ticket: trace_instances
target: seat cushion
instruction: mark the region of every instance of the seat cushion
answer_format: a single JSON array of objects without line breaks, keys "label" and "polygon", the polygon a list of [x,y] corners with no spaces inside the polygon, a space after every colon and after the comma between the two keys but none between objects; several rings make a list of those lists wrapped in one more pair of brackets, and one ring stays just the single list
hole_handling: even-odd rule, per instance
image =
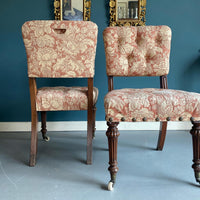
[{"label": "seat cushion", "polygon": [[168,120],[175,121],[181,120],[188,121],[192,116],[196,120],[200,120],[200,94],[191,92],[187,92],[178,90],[162,89],[153,89],[150,88],[146,89],[126,89],[114,90],[110,92],[105,96],[104,103],[106,115],[106,120],[115,122],[124,121],[159,121],[157,120],[164,121]]},{"label": "seat cushion", "polygon": [[[43,87],[38,90],[36,97],[36,107],[37,111],[53,111],[72,110],[87,110],[88,105],[88,101],[87,94],[88,88],[86,87]],[[98,89],[94,87],[93,92],[93,99],[94,105],[97,101],[98,95]]]}]

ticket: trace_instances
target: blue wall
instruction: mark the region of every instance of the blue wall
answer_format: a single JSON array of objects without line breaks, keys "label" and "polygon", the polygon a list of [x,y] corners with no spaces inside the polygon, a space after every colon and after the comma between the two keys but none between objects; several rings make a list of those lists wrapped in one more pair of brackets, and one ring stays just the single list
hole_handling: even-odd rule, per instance
[{"label": "blue wall", "polygon": [[[21,35],[21,27],[24,22],[28,20],[43,19],[54,19],[53,8],[53,0],[20,0],[16,1],[6,0],[1,3],[0,22],[0,87],[0,121],[30,121],[30,105],[27,72],[25,51]],[[169,88],[200,92],[200,27],[200,0],[147,0],[147,11],[146,18],[147,20],[146,25],[159,25],[164,24],[171,27],[173,33],[171,57],[171,66],[170,73],[168,77],[169,83]],[[107,79],[106,74],[104,49],[102,35],[103,30],[108,26],[109,17],[108,0],[92,0],[92,15],[91,20],[98,24],[99,30],[98,43],[96,61],[96,65],[95,86],[99,88],[100,94],[97,106],[97,120],[104,120],[104,115],[103,98],[107,91]],[[145,77],[141,78],[117,78],[115,81],[116,88],[125,87],[159,87],[159,78],[154,78]],[[56,120],[59,121],[69,120],[86,120],[86,112],[81,111],[75,112],[52,112],[48,114],[48,121]],[[70,80],[57,80],[53,81],[47,79],[38,82],[39,86],[47,84],[55,85],[59,84],[68,85],[71,80],[74,85],[83,85],[87,83],[86,80],[81,81],[76,79]]]}]

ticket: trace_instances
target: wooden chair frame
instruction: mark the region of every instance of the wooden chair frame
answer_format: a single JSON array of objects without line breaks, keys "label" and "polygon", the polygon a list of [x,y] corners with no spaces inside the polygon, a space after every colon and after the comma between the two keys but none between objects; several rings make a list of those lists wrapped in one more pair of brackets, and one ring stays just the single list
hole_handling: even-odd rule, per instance
[{"label": "wooden chair frame", "polygon": [[[31,166],[35,166],[36,162],[37,149],[38,133],[38,127],[37,129],[38,123],[38,112],[36,109],[36,99],[37,89],[36,78],[29,78],[30,100],[31,98],[31,122],[32,120],[31,127],[31,143],[30,158],[29,165]],[[88,78],[88,99],[87,120],[87,164],[92,164],[92,141],[95,135],[95,123],[96,107],[94,103],[93,102],[93,78]],[[41,124],[42,130],[41,130],[43,138],[43,139],[48,140],[48,138],[46,134],[47,131],[46,126],[46,111],[41,111]]]},{"label": "wooden chair frame", "polygon": [[[115,122],[107,121],[108,128],[106,134],[108,139],[109,153],[109,165],[110,165],[108,169],[109,170],[111,179],[108,185],[108,189],[111,190],[116,181],[116,175],[118,171],[117,160],[117,150],[118,138],[120,134],[117,127],[119,123],[120,122]],[[191,119],[192,124],[193,124],[192,128],[190,132],[192,136],[193,142],[193,163],[192,167],[194,170],[195,177],[197,182],[200,183],[200,121],[194,121],[194,119]],[[167,127],[167,121],[162,121],[164,122],[160,122],[160,128],[158,141],[157,146],[157,150],[162,150],[164,145],[166,135]],[[165,76],[160,76],[160,88],[167,89],[168,89],[167,78],[166,74]],[[108,76],[108,91],[110,91],[114,90],[113,76]]]}]

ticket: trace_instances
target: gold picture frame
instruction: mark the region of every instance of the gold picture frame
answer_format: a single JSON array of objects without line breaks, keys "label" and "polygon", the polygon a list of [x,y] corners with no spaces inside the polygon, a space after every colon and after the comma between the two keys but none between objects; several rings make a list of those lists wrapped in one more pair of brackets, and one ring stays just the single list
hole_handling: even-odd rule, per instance
[{"label": "gold picture frame", "polygon": [[[110,8],[110,26],[144,26],[146,21],[145,14],[146,16],[146,0],[110,0],[109,4]],[[124,11],[120,9],[124,9],[125,6],[123,5],[127,5],[127,9],[128,10]],[[133,6],[136,5],[137,2],[137,5],[133,11]]]},{"label": "gold picture frame", "polygon": [[[77,21],[81,20],[86,21],[90,21],[91,13],[91,0],[54,0],[54,10],[55,20],[64,20]],[[83,4],[82,9],[80,9],[76,8],[72,5],[76,3],[79,8],[81,6],[81,2],[83,2]]]}]

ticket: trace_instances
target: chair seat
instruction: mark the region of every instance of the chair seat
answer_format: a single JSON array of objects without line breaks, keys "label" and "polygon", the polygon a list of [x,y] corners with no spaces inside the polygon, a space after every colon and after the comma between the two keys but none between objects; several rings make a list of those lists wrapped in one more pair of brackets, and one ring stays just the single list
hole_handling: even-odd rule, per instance
[{"label": "chair seat", "polygon": [[187,92],[178,90],[162,89],[155,89],[149,88],[147,89],[126,89],[114,90],[110,92],[105,96],[104,103],[106,115],[106,120],[115,122],[126,121],[164,121],[168,120],[173,121],[189,121],[192,117],[196,120],[200,120],[200,94],[191,92]]},{"label": "chair seat", "polygon": [[[45,87],[38,89],[38,90],[36,98],[36,107],[37,111],[55,111],[74,110],[87,110],[88,105],[88,101],[87,94],[88,88],[86,87]],[[98,96],[98,89],[94,87],[93,90],[93,104],[96,104]]]}]

